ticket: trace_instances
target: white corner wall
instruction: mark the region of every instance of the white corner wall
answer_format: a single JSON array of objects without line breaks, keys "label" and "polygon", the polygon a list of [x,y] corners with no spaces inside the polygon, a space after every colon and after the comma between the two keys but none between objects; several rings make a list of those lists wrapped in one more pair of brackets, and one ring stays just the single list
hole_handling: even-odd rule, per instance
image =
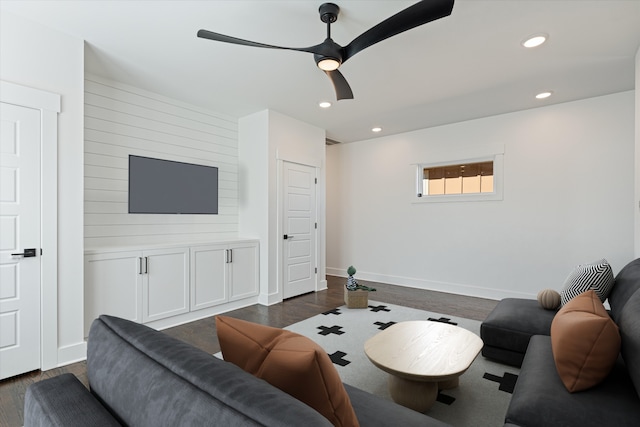
[{"label": "white corner wall", "polygon": [[326,188],[325,175],[325,131],[321,129],[271,110],[265,110],[239,119],[239,172],[240,176],[239,199],[239,233],[260,237],[260,303],[267,305],[282,301],[283,295],[281,285],[282,280],[281,261],[282,241],[281,236],[282,225],[280,221],[282,209],[279,191],[282,162],[287,161],[312,166],[318,168],[317,207],[318,229],[318,274],[316,286],[317,291],[326,288],[325,261],[326,206],[325,201]]},{"label": "white corner wall", "polygon": [[239,230],[241,234],[252,236],[260,240],[260,303],[266,305],[277,302],[276,292],[269,285],[269,259],[271,255],[268,250],[269,234],[269,183],[272,179],[269,175],[269,157],[270,153],[268,129],[269,125],[269,110],[265,110],[239,119],[238,124],[238,152],[239,160],[238,169],[239,179],[238,196]]},{"label": "white corner wall", "polygon": [[[543,288],[560,289],[567,275],[576,264],[607,258],[616,272],[634,257],[634,91],[486,118],[365,141],[327,147],[327,205],[329,210],[327,233],[327,274],[344,275],[348,265],[354,265],[362,279],[497,299],[508,297],[533,297]],[[504,145],[504,199],[500,201],[433,203],[415,203],[415,163],[423,163],[447,153],[470,151]]]},{"label": "white corner wall", "polygon": [[[57,304],[57,355],[45,354],[45,359],[57,361],[57,365],[62,365],[85,358],[86,352],[83,330],[83,104],[84,47],[83,40],[66,35],[7,12],[3,10],[0,16],[0,79],[13,83],[61,95],[61,111],[58,117],[58,284],[58,301],[45,300],[42,304]],[[52,353],[51,349],[43,348],[44,353]],[[54,366],[43,366],[48,369]]]}]

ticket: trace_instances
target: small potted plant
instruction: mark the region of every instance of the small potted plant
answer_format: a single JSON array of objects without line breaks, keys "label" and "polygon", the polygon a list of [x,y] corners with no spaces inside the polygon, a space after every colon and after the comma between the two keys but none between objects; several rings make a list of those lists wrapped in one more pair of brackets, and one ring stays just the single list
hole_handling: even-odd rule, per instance
[{"label": "small potted plant", "polygon": [[344,299],[348,308],[368,308],[368,291],[375,291],[377,289],[362,285],[359,285],[354,277],[356,271],[355,267],[351,266],[347,269],[348,277],[344,292]]}]

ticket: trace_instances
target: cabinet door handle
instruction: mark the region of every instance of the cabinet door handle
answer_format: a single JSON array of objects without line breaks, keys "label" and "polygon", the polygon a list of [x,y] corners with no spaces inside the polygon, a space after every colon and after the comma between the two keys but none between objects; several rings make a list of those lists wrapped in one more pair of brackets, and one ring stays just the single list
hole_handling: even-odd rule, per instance
[{"label": "cabinet door handle", "polygon": [[233,250],[231,249],[229,249],[229,263],[232,263],[233,261]]},{"label": "cabinet door handle", "polygon": [[139,262],[138,265],[138,274],[141,275],[143,274],[142,267],[142,257],[138,257]]},{"label": "cabinet door handle", "polygon": [[148,257],[144,257],[145,261],[145,274],[148,274],[149,272],[149,262]]}]

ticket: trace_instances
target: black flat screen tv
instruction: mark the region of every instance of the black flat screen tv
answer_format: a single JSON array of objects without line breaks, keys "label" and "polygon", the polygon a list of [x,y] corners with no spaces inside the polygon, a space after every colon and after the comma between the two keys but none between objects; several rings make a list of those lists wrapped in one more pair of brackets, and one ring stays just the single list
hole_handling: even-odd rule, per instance
[{"label": "black flat screen tv", "polygon": [[128,213],[151,214],[218,214],[218,168],[216,167],[129,155],[129,176]]}]

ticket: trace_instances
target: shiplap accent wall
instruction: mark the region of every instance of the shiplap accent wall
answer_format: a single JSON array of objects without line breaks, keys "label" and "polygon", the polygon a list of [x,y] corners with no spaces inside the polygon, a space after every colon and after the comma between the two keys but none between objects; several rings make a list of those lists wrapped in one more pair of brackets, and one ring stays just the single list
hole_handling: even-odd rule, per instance
[{"label": "shiplap accent wall", "polygon": [[[84,222],[85,248],[183,242],[224,239],[236,236],[238,231],[238,127],[235,119],[156,94],[88,74],[85,78],[85,93]],[[130,154],[219,167],[219,215],[128,214],[128,158]]]}]

